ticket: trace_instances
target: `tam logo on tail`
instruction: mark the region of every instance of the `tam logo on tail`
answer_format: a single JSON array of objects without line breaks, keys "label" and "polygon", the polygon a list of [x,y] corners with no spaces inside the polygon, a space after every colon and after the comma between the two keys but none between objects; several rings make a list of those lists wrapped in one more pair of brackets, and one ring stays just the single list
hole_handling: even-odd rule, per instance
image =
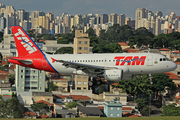
[{"label": "tam logo on tail", "polygon": [[18,40],[22,40],[21,45],[22,43],[23,47],[28,51],[29,54],[35,53],[33,52],[37,51],[36,47],[33,47],[33,46],[32,42],[28,39],[21,29],[16,29],[19,31],[16,33],[14,33],[14,36],[16,36]]}]

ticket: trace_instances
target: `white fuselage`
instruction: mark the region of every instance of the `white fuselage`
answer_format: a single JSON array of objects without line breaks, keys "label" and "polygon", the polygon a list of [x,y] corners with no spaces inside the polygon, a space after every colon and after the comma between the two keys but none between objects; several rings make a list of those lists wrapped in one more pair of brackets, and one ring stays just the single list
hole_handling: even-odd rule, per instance
[{"label": "white fuselage", "polygon": [[[59,60],[62,60],[70,62],[77,63],[99,66],[108,67],[114,67],[122,69],[124,72],[124,74],[144,74],[157,73],[161,73],[174,70],[177,66],[175,63],[167,59],[164,55],[149,53],[112,53],[108,54],[65,54],[49,55],[45,55],[52,66],[58,73],[65,74],[77,74],[76,71],[76,69],[72,68],[69,67],[69,68],[62,65],[63,63],[56,62],[52,63],[51,57],[52,58]],[[141,59],[141,58],[145,58],[146,59]]]}]

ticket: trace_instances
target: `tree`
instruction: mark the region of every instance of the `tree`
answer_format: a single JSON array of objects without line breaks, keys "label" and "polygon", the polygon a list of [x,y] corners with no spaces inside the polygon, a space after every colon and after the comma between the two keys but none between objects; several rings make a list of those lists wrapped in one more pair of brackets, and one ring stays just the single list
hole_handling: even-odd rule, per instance
[{"label": "tree", "polygon": [[63,54],[68,53],[69,54],[73,54],[73,48],[71,47],[61,47],[63,48],[59,48],[54,54]]},{"label": "tree", "polygon": [[10,74],[9,77],[9,82],[11,83],[11,87],[15,82],[14,79],[15,81],[15,76],[12,74]]},{"label": "tree", "polygon": [[41,103],[35,103],[37,104],[32,104],[31,107],[33,111],[38,112],[39,112],[40,115],[42,115],[48,112],[49,112],[49,106],[47,104]]},{"label": "tree", "polygon": [[6,100],[6,106],[8,106],[6,109],[7,116],[9,116],[11,118],[23,118],[23,114],[25,111],[24,104],[19,102],[19,101],[16,95],[15,95],[10,99]]},{"label": "tree", "polygon": [[91,28],[90,28],[85,32],[88,33],[89,38],[90,36],[94,36],[95,37],[96,36],[95,31]]},{"label": "tree", "polygon": [[148,103],[146,99],[147,98],[139,98],[135,99],[135,101],[136,102],[138,106],[138,110],[141,111]]},{"label": "tree", "polygon": [[163,106],[163,111],[161,112],[163,112],[162,116],[180,116],[180,107],[178,107],[177,108],[176,103],[174,103],[169,105]]},{"label": "tree", "polygon": [[98,94],[100,94],[106,91],[105,85],[100,85],[102,86],[99,86],[97,93],[98,91]]},{"label": "tree", "polygon": [[150,96],[148,95],[152,94],[152,91],[150,83],[149,76],[145,74],[141,75],[134,75],[136,76],[132,79],[134,80],[128,80],[118,81],[119,84],[116,86],[112,86],[118,88],[122,88],[124,92],[128,93],[129,94],[130,94],[136,98],[144,96],[144,97],[146,96]]},{"label": "tree", "polygon": [[178,59],[174,62],[180,62],[180,58],[176,58]]},{"label": "tree", "polygon": [[2,40],[3,42],[3,39],[4,33],[2,32],[0,32],[0,44]]},{"label": "tree", "polygon": [[151,36],[149,37],[154,38],[154,34],[153,33],[148,31],[145,27],[141,27],[133,31],[134,36]]},{"label": "tree", "polygon": [[48,40],[55,40],[55,39],[54,35],[48,34],[44,34],[43,37],[43,39]]},{"label": "tree", "polygon": [[6,107],[7,109],[6,103],[1,95],[0,96],[0,118],[7,118]]},{"label": "tree", "polygon": [[77,102],[71,102],[67,104],[66,103],[66,108],[69,109],[76,108],[74,107],[79,106]]},{"label": "tree", "polygon": [[107,46],[107,50],[106,53],[118,53],[123,52],[120,50],[122,50],[121,46],[117,43],[112,43],[107,45],[105,46]]},{"label": "tree", "polygon": [[153,74],[152,77],[152,83],[153,81],[152,90],[156,93],[156,97],[159,91],[164,91],[164,88],[167,87],[168,87],[169,90],[174,91],[176,90],[176,86],[172,80],[173,79],[170,79],[168,75],[162,74]]},{"label": "tree", "polygon": [[49,82],[49,92],[51,92],[58,89],[58,85],[57,87],[53,82]]}]

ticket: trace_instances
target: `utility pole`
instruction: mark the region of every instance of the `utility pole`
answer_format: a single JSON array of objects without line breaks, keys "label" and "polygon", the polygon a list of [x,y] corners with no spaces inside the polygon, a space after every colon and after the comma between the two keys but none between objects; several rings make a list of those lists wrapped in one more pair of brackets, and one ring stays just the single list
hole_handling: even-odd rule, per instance
[{"label": "utility pole", "polygon": [[[150,98],[149,105],[149,117],[151,117],[151,113],[150,115],[151,109],[151,95],[150,93],[150,97],[149,100]],[[153,84],[152,80],[152,76],[153,75],[149,74],[150,84],[151,86]]]}]

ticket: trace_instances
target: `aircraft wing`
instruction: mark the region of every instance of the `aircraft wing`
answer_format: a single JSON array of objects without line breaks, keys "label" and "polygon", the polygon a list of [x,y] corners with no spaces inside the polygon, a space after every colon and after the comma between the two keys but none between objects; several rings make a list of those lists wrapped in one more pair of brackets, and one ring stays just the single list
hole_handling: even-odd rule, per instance
[{"label": "aircraft wing", "polygon": [[92,73],[97,74],[103,74],[104,70],[113,69],[118,69],[115,67],[106,67],[93,65],[85,64],[78,63],[70,62],[62,60],[56,60],[56,62],[60,62],[64,64],[61,65],[63,65],[68,68],[68,67],[73,68],[75,68],[77,70],[81,70],[87,74],[94,74]]}]

